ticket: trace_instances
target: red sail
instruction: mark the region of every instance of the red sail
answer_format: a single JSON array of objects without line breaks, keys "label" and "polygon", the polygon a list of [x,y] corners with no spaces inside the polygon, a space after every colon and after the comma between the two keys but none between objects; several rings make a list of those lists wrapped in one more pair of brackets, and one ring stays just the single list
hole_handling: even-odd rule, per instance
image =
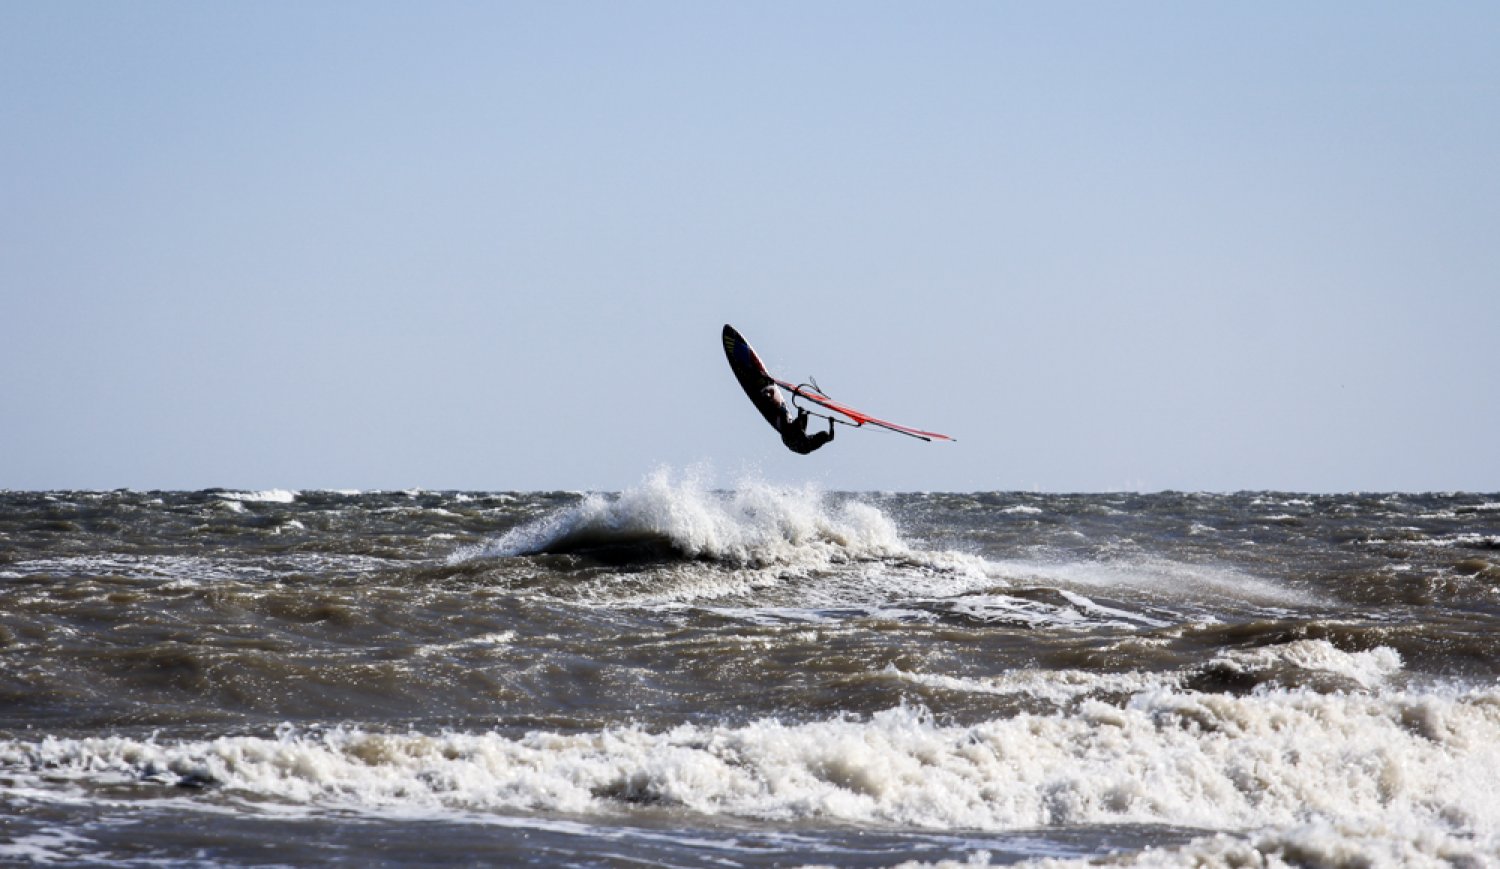
[{"label": "red sail", "polygon": [[773,378],[774,382],[796,395],[807,399],[827,409],[847,417],[860,426],[867,424],[878,426],[900,433],[926,440],[955,441],[952,437],[943,434],[922,430],[883,420],[835,401],[806,385],[795,385],[788,382]]}]

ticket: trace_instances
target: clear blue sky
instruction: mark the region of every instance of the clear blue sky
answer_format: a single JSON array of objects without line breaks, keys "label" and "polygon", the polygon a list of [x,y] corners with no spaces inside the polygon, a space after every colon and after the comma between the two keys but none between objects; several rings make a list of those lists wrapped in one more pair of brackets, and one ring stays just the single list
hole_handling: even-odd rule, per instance
[{"label": "clear blue sky", "polygon": [[[0,18],[0,488],[628,488],[659,465],[856,490],[1500,489],[1500,5],[1487,3],[576,3],[9,3]],[[854,430],[808,458],[787,453],[737,389],[718,344],[724,322],[738,326],[779,374],[816,377],[836,397],[885,417],[957,435],[954,446]]]}]

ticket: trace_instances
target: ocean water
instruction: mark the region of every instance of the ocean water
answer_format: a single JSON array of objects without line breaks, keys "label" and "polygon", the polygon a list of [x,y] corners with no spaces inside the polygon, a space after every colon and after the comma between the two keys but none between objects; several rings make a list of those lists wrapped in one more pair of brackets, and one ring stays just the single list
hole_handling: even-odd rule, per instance
[{"label": "ocean water", "polygon": [[0,492],[0,864],[127,866],[419,865],[799,866],[803,865],[1500,866],[1500,494],[849,494],[744,482],[719,489],[686,472],[661,470],[625,492]]}]

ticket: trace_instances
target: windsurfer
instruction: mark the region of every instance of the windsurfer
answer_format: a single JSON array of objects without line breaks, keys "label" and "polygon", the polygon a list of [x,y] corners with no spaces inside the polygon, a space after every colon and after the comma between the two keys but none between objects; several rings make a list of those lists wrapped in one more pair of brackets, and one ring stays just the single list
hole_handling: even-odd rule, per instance
[{"label": "windsurfer", "polygon": [[834,439],[835,424],[833,418],[829,417],[829,426],[827,432],[806,433],[810,416],[805,409],[798,407],[794,417],[774,384],[768,383],[764,389],[767,398],[781,409],[777,424],[784,445],[789,449],[799,454],[808,454]]}]

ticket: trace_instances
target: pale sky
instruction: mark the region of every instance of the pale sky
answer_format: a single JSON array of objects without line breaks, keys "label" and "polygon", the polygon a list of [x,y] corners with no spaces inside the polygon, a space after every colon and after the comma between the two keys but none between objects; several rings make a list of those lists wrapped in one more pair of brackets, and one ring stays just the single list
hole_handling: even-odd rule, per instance
[{"label": "pale sky", "polygon": [[[1500,490],[1500,3],[440,2],[0,3],[0,488],[251,488],[622,489],[659,468],[850,490]],[[835,443],[805,458],[786,451],[739,390],[718,343],[724,322],[741,329],[775,373],[797,381],[812,373],[834,398],[895,421],[955,435],[957,444],[926,444],[889,433],[842,429]]]}]

